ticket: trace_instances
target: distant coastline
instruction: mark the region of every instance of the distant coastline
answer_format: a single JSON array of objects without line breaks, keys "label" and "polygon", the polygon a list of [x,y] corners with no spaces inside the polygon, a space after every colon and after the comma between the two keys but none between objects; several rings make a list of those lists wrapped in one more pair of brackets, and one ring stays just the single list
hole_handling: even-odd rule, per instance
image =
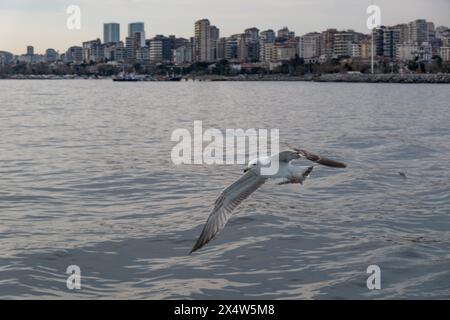
[{"label": "distant coastline", "polygon": [[[273,81],[293,81],[316,82],[335,82],[358,83],[429,83],[450,84],[450,73],[436,74],[374,74],[352,73],[334,73],[332,74],[311,75],[299,76],[293,76],[276,74],[270,75],[249,75],[227,76],[212,75],[192,76],[191,75],[183,77],[183,81],[250,81],[264,81],[268,82]],[[0,75],[0,80],[4,80],[8,79],[13,80],[112,80],[112,77],[106,76],[89,76],[67,75]]]}]

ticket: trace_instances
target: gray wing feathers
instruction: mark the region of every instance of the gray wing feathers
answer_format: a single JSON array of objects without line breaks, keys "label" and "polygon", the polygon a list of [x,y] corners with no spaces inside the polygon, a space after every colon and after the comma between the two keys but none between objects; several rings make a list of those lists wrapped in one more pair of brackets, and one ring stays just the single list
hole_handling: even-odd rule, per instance
[{"label": "gray wing feathers", "polygon": [[247,198],[255,191],[266,182],[266,178],[263,178],[250,171],[249,171],[238,180],[222,192],[218,199],[216,200],[214,208],[208,219],[202,232],[191,252],[192,253],[200,249],[209,242],[224,228],[234,209],[235,209]]},{"label": "gray wing feathers", "polygon": [[301,157],[297,152],[289,151],[284,151],[280,153],[279,153],[278,157],[280,162],[291,162],[289,161],[300,159]]}]

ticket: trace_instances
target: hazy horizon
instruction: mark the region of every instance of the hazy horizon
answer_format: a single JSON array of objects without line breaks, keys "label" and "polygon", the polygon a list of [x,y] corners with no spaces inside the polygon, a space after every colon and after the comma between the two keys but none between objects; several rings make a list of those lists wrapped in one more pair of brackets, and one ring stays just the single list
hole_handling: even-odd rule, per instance
[{"label": "hazy horizon", "polygon": [[[266,0],[251,0],[244,2],[233,0],[224,1],[202,0],[99,0],[95,1],[79,0],[43,0],[38,2],[30,0],[3,0],[0,4],[0,51],[7,51],[17,54],[25,53],[27,45],[34,45],[36,53],[43,53],[48,47],[63,52],[70,46],[79,45],[84,41],[103,37],[103,22],[117,22],[121,24],[121,39],[125,39],[128,22],[141,21],[145,23],[146,37],[150,38],[157,34],[174,35],[187,38],[194,35],[194,21],[204,18],[210,19],[211,23],[220,28],[221,37],[241,32],[248,27],[257,27],[261,30],[270,28],[276,30],[286,26],[300,35],[314,31],[322,31],[328,28],[349,29],[367,33],[366,22],[367,18],[366,9],[372,3],[379,5],[382,11],[382,24],[389,25],[404,23],[421,18],[434,22],[436,26],[450,26],[450,1],[446,0],[401,0],[394,3],[387,0],[372,1],[368,0],[284,0],[280,1]],[[66,26],[68,15],[65,11],[69,5],[78,5],[81,9],[81,30],[69,30]]]}]

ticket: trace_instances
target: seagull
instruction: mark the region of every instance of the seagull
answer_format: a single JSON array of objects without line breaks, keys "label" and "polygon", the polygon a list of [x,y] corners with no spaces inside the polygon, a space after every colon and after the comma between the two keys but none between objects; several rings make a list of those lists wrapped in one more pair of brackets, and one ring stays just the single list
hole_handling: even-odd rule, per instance
[{"label": "seagull", "polygon": [[[284,151],[272,157],[263,157],[250,161],[242,176],[235,182],[223,191],[216,201],[213,210],[206,223],[201,234],[190,253],[191,254],[202,248],[218,235],[224,228],[232,213],[241,203],[260,187],[269,179],[284,179],[277,185],[296,184],[303,184],[306,179],[310,176],[315,166],[313,165],[307,168],[296,165],[300,160],[305,159],[320,165],[336,168],[347,168],[346,164],[320,156],[303,149],[291,148],[293,150]],[[262,168],[269,167],[275,163],[273,162],[278,162],[278,173],[271,175],[264,175]]]},{"label": "seagull", "polygon": [[401,171],[397,173],[399,174],[399,175],[405,179],[407,179],[407,174],[404,172]]}]

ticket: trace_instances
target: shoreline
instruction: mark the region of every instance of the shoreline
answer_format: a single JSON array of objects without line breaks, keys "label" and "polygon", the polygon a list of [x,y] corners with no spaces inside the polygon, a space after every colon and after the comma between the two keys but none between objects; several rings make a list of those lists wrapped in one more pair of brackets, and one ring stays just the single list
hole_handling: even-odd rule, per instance
[{"label": "shoreline", "polygon": [[[340,73],[334,74],[311,75],[301,76],[277,75],[250,75],[228,76],[209,75],[199,76],[184,76],[182,80],[186,81],[225,82],[229,81],[240,82],[255,82],[259,81],[264,82],[331,82],[354,83],[403,83],[450,84],[450,74],[370,74],[348,73],[346,74]],[[106,76],[88,76],[66,75],[59,76],[55,75],[0,75],[0,80],[112,80],[112,77]],[[152,80],[148,82],[158,82],[158,80]]]}]

